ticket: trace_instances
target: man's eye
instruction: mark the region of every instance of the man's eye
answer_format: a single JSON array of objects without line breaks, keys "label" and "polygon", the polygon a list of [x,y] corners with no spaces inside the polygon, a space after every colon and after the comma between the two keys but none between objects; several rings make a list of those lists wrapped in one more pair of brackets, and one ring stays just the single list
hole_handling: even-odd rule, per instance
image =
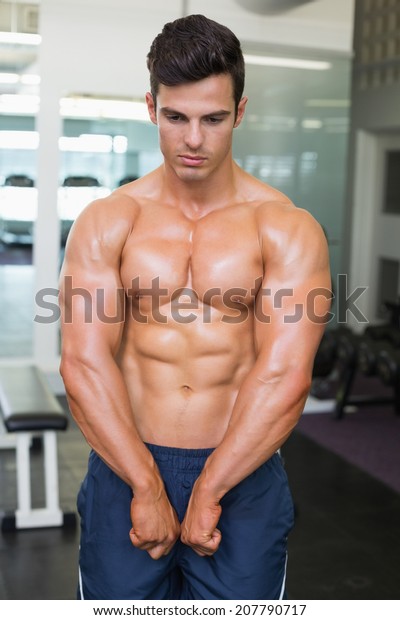
[{"label": "man's eye", "polygon": [[169,115],[167,116],[168,120],[169,120],[173,122],[177,122],[177,121],[181,120],[181,116],[177,115]]},{"label": "man's eye", "polygon": [[221,118],[213,117],[209,117],[208,120],[211,124],[217,124],[221,122],[222,122],[222,120]]}]

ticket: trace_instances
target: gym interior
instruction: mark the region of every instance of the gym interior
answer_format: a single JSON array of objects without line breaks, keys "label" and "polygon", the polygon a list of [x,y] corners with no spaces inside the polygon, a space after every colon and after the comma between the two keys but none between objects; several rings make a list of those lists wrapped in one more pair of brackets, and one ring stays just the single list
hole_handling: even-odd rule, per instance
[{"label": "gym interior", "polygon": [[382,600],[400,597],[400,0],[168,0],[153,0],[151,8],[141,0],[0,0],[0,435],[0,600],[67,600],[76,598],[79,529],[75,498],[86,469],[89,450],[69,411],[60,374],[60,330],[57,303],[58,277],[69,229],[84,205],[132,179],[140,177],[161,163],[156,128],[150,123],[143,97],[149,86],[145,59],[151,42],[165,23],[186,14],[201,13],[230,27],[242,41],[246,62],[246,95],[250,97],[244,121],[234,134],[234,158],[245,170],[287,194],[296,205],[311,212],[324,228],[329,245],[334,298],[331,317],[316,357],[312,389],[301,420],[282,450],[295,505],[296,521],[289,542],[287,585],[289,599]]}]

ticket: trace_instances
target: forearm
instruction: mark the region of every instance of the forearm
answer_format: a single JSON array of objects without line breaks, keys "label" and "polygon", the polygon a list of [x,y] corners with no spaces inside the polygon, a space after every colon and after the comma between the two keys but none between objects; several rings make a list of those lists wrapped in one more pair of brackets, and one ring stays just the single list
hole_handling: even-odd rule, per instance
[{"label": "forearm", "polygon": [[153,458],[140,438],[135,423],[124,379],[120,370],[112,356],[93,356],[93,363],[81,358],[74,358],[62,361],[61,370],[72,415],[89,444],[109,466],[112,470],[128,484],[136,494],[144,494],[150,491],[156,494],[163,485]]},{"label": "forearm", "polygon": [[227,431],[222,441],[209,458],[200,477],[198,486],[208,496],[221,499],[225,493],[254,471],[274,454],[286,440],[295,426],[303,410],[309,388],[308,378],[295,371],[288,371],[283,376],[274,378],[269,381],[262,381],[251,373],[244,383],[238,395]]}]

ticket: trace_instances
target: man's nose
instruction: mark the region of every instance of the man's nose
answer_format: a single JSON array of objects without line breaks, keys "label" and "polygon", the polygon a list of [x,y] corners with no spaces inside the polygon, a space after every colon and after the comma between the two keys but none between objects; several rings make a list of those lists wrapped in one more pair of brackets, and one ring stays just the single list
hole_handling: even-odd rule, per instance
[{"label": "man's nose", "polygon": [[185,138],[186,145],[192,150],[197,150],[201,146],[203,139],[200,124],[197,122],[193,122],[188,124],[187,130]]}]

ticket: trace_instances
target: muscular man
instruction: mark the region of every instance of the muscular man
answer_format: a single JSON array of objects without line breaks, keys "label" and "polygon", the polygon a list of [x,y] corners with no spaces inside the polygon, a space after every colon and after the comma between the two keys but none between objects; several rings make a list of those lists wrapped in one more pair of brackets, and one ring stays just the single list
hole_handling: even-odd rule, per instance
[{"label": "muscular man", "polygon": [[326,242],[322,230],[308,212],[295,207],[287,197],[244,172],[232,160],[232,133],[242,120],[247,100],[243,95],[244,65],[239,41],[230,30],[202,16],[194,15],[168,23],[152,44],[148,59],[152,90],[146,96],[151,121],[157,125],[164,163],[150,174],[89,205],[75,222],[68,241],[60,286],[63,318],[61,371],[73,415],[92,449],[88,472],[77,499],[82,525],[80,557],[80,597],[91,599],[275,599],[284,597],[287,536],[293,521],[292,501],[278,451],[297,423],[309,391],[313,362],[329,306],[330,281]]}]

